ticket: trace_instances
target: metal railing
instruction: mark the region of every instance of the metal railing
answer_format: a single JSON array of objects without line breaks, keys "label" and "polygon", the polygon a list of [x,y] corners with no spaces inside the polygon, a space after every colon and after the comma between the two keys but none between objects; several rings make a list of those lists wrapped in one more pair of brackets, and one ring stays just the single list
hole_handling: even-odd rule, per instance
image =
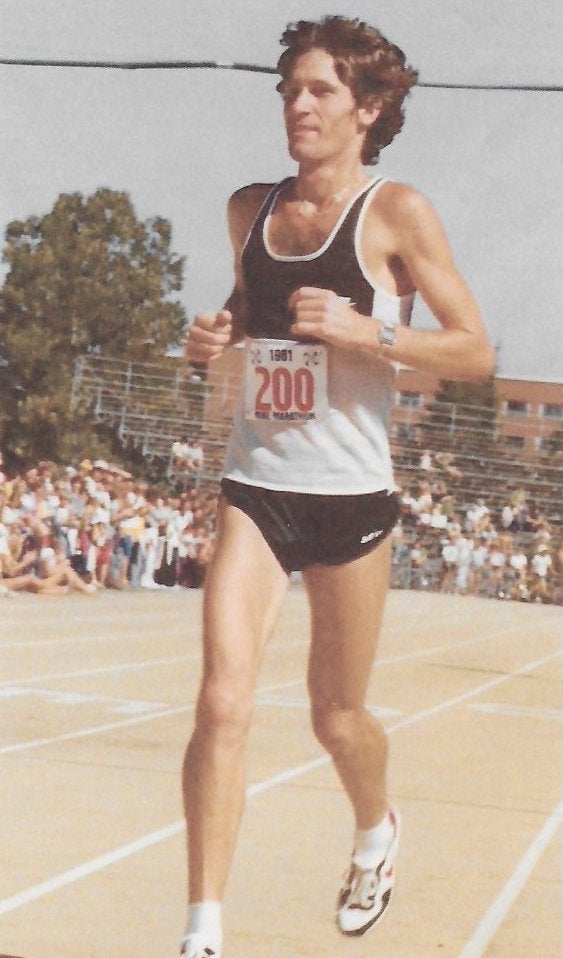
[{"label": "metal railing", "polygon": [[[199,375],[186,365],[137,363],[88,355],[76,361],[71,402],[89,407],[95,421],[114,428],[123,444],[132,444],[150,462],[157,460],[169,465],[172,443],[185,433],[197,439],[205,452],[201,478],[213,483],[219,477],[233,412],[240,385],[240,374],[215,374],[211,368],[207,378]],[[502,432],[492,409],[432,401],[428,408],[417,409],[410,422],[405,422],[405,407],[398,404],[393,408],[391,443],[397,481],[404,486],[415,484],[424,478],[441,478],[459,504],[483,497],[491,507],[499,508],[518,490],[535,503],[551,522],[562,525],[563,454],[548,457],[539,453],[533,459],[521,457],[503,443]],[[434,470],[430,476],[421,470],[420,460],[422,449],[431,449]],[[527,428],[542,435],[542,421],[535,423],[528,419]]]}]

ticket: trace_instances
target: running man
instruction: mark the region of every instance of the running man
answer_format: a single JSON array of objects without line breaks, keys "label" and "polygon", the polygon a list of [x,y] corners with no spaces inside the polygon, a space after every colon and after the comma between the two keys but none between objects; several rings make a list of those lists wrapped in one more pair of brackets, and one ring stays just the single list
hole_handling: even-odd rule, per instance
[{"label": "running man", "polygon": [[[291,570],[301,570],[310,605],[312,622],[308,682],[314,732],[330,754],[352,806],[356,826],[350,869],[337,902],[337,924],[344,935],[361,935],[376,924],[390,900],[400,816],[389,804],[386,788],[387,741],[383,728],[366,709],[365,699],[388,585],[391,530],[399,514],[386,431],[397,361],[451,379],[476,379],[490,375],[495,358],[473,297],[454,264],[440,221],[428,201],[408,186],[368,176],[365,169],[403,126],[402,102],[418,76],[406,65],[403,53],[376,30],[356,20],[330,16],[317,23],[301,21],[285,30],[278,68],[289,151],[298,173],[276,185],[252,184],[233,194],[228,209],[237,281],[226,306],[217,313],[196,315],[187,342],[187,360],[208,363],[241,338],[246,342],[245,382],[226,458],[215,553],[206,580],[203,620],[204,668],[194,731],[185,757],[184,790],[188,834],[189,912],[181,953],[188,958],[219,958],[222,954],[221,905],[244,806],[246,742],[259,663],[277,616]],[[442,327],[431,331],[408,328],[415,291],[419,292]]]}]

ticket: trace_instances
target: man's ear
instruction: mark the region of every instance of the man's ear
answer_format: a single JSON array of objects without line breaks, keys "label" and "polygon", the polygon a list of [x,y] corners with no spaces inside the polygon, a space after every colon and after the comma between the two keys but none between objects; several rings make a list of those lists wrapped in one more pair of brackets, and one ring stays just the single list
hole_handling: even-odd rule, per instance
[{"label": "man's ear", "polygon": [[358,106],[358,119],[360,123],[366,130],[373,125],[380,115],[382,108],[382,104],[379,98],[372,97],[363,102],[362,105]]}]

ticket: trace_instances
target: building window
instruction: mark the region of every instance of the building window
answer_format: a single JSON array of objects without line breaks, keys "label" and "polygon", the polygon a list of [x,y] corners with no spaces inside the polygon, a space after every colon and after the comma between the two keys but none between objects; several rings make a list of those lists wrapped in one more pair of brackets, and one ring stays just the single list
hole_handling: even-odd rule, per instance
[{"label": "building window", "polygon": [[548,418],[559,419],[559,420],[563,419],[563,404],[551,403],[545,403],[543,406],[543,413],[544,417]]},{"label": "building window", "polygon": [[528,405],[525,401],[515,400],[507,400],[506,409],[507,415],[517,417],[525,417],[528,413]]},{"label": "building window", "polygon": [[415,427],[407,423],[400,423],[393,427],[392,432],[395,438],[399,441],[405,442],[414,440],[416,437],[416,431]]},{"label": "building window", "polygon": [[398,393],[398,405],[402,407],[417,408],[422,405],[422,398],[421,393],[412,391],[405,390]]},{"label": "building window", "polygon": [[525,440],[525,436],[506,435],[505,440],[507,445],[510,449],[519,450],[524,449]]}]

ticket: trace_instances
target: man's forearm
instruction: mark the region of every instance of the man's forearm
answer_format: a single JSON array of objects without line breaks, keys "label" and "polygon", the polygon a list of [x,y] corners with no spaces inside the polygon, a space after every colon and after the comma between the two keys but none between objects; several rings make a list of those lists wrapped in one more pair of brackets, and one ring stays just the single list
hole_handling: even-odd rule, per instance
[{"label": "man's forearm", "polygon": [[486,379],[494,370],[495,354],[487,338],[476,332],[459,329],[451,330],[442,329],[428,330],[399,326],[394,327],[395,343],[391,346],[382,345],[378,336],[384,324],[377,321],[371,325],[362,351],[447,379],[470,380]]}]

